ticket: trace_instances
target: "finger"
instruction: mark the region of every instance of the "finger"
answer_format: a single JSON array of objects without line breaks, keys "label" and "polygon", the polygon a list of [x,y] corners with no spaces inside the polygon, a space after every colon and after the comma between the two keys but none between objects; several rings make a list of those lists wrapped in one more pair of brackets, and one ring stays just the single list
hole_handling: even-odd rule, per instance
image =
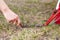
[{"label": "finger", "polygon": [[14,20],[13,24],[17,24],[15,23],[18,21]]},{"label": "finger", "polygon": [[17,26],[18,22],[18,18],[15,19],[16,23],[15,23]]},{"label": "finger", "polygon": [[18,21],[17,26],[23,27],[22,26],[20,19],[16,20]]},{"label": "finger", "polygon": [[10,20],[9,23],[13,23],[14,21],[15,20]]},{"label": "finger", "polygon": [[17,22],[18,17],[17,19],[17,17],[9,21],[9,23],[16,24]]},{"label": "finger", "polygon": [[11,20],[8,22],[14,24],[16,23],[16,18]]},{"label": "finger", "polygon": [[18,24],[20,24],[20,20],[18,18],[17,22],[17,26],[21,26]]},{"label": "finger", "polygon": [[17,24],[18,23],[17,19],[18,20],[17,16],[14,20],[14,23],[12,24]]}]

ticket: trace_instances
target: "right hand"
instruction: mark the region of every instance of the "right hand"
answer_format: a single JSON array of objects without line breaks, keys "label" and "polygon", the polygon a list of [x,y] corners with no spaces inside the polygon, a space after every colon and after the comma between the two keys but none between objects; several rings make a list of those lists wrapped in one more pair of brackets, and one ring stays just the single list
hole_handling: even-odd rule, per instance
[{"label": "right hand", "polygon": [[7,11],[3,11],[3,13],[6,19],[9,23],[16,24],[18,26],[22,26],[21,22],[17,14],[14,13],[14,12],[10,10],[5,10]]}]

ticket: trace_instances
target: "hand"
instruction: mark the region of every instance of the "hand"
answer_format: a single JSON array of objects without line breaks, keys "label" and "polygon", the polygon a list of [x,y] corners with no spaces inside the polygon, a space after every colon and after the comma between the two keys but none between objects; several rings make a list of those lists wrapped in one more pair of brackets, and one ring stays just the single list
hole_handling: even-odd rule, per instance
[{"label": "hand", "polygon": [[6,19],[9,23],[16,24],[18,26],[22,26],[21,23],[21,22],[17,14],[16,14],[10,10],[6,10],[8,11],[3,11],[3,13]]}]

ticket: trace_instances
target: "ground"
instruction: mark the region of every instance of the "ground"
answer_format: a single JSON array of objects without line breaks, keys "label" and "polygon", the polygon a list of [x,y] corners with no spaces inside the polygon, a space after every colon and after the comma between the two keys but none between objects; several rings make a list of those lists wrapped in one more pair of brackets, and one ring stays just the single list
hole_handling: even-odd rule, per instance
[{"label": "ground", "polygon": [[56,2],[58,1],[54,0],[49,0],[51,1],[45,0],[5,0],[5,1],[11,10],[15,12],[17,14],[18,14],[21,20],[23,25],[25,25],[25,27],[21,29],[19,28],[15,25],[8,23],[7,22],[5,18],[2,13],[1,11],[0,14],[0,40],[60,40],[60,30],[59,32],[60,28],[60,25],[58,25],[52,22],[52,23],[47,26],[40,27],[36,27],[36,25],[42,24],[46,22],[46,21],[50,16],[53,10],[56,6]]}]

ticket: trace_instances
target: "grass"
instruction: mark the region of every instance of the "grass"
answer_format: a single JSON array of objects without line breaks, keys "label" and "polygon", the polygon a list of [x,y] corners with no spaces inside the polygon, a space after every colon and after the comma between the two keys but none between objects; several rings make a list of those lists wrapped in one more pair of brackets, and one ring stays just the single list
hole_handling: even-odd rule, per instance
[{"label": "grass", "polygon": [[[47,20],[51,14],[54,7],[55,7],[56,3],[57,2],[46,3],[42,3],[38,0],[26,0],[23,4],[23,6],[19,6],[20,2],[21,1],[17,0],[19,1],[19,5],[18,2],[16,4],[18,5],[13,4],[9,4],[8,2],[8,5],[12,11],[13,11],[17,14],[18,14],[21,20],[24,25],[28,26],[28,28],[26,27],[21,30],[18,28],[16,28],[16,26],[6,22],[6,20],[2,14],[0,14],[0,39],[11,40],[54,40],[59,39],[60,35],[60,30],[59,32],[60,28],[59,25],[54,25],[56,24],[45,26],[47,27],[43,26],[45,27],[35,27],[36,24],[41,24],[45,23],[45,20]],[[14,0],[13,0],[14,2],[16,1]],[[23,2],[22,0],[21,2]],[[21,3],[21,5],[22,5],[22,4]],[[4,36],[5,36],[5,37],[4,38]]]}]

